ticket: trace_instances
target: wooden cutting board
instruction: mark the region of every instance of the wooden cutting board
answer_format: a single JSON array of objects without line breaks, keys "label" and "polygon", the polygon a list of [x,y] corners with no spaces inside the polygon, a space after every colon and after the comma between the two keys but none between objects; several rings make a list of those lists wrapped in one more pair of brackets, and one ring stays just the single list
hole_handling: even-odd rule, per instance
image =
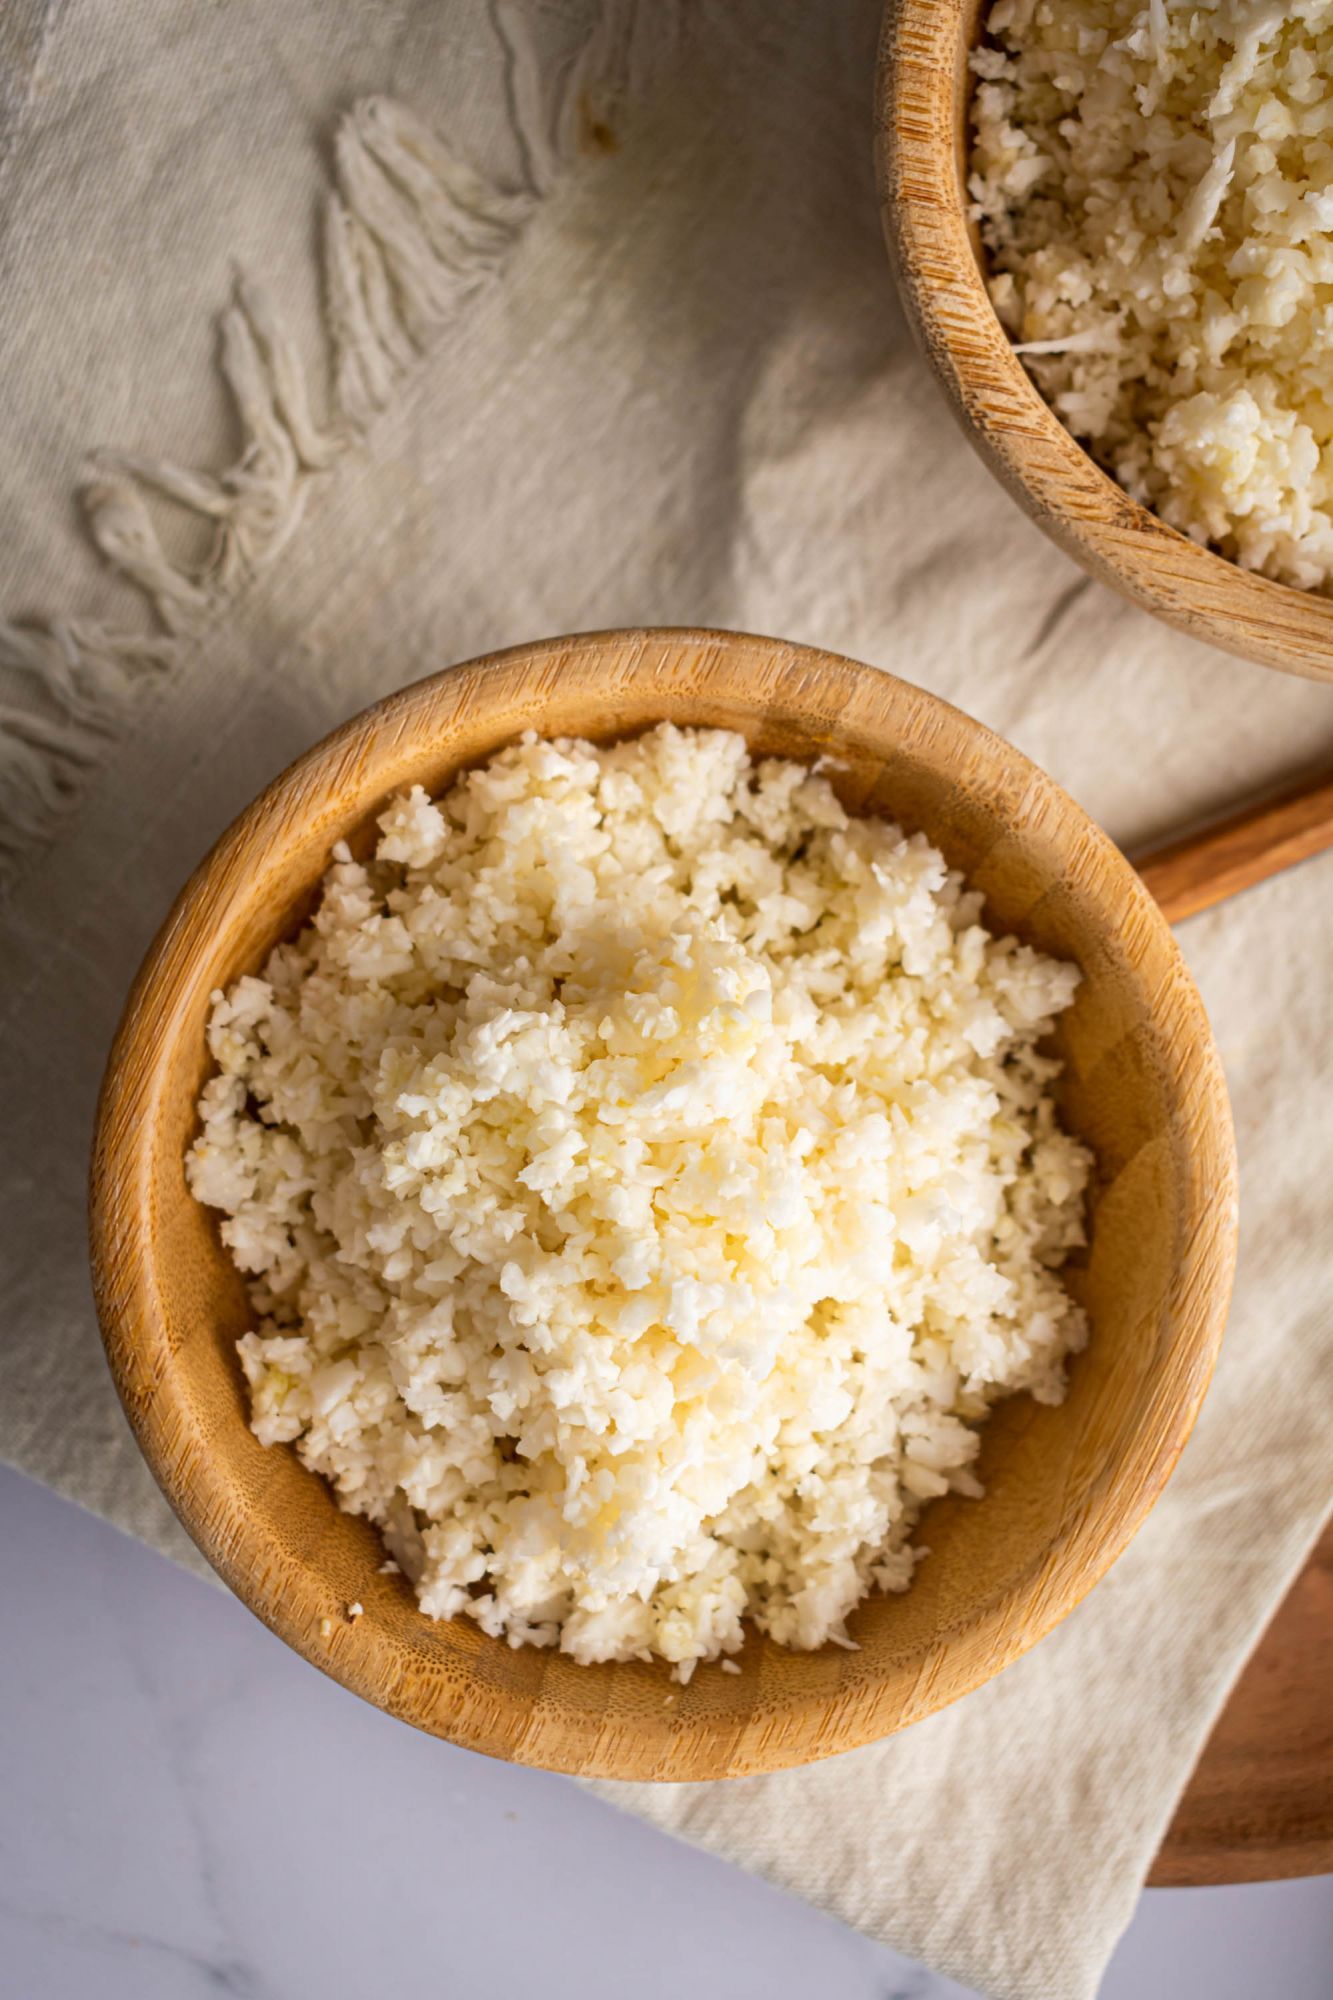
[{"label": "wooden cutting board", "polygon": [[[1331,1523],[1253,1654],[1199,1761],[1148,1879],[1152,1886],[1194,1886],[1333,1873],[1333,1527]],[[1136,865],[1170,921],[1179,922],[1280,871],[1327,850],[1333,842],[1333,782],[1321,771],[1264,800],[1135,858]]]},{"label": "wooden cutting board", "polygon": [[1256,1649],[1206,1747],[1148,1878],[1151,1886],[1213,1885],[1333,1872],[1333,1527],[1331,1523]]}]

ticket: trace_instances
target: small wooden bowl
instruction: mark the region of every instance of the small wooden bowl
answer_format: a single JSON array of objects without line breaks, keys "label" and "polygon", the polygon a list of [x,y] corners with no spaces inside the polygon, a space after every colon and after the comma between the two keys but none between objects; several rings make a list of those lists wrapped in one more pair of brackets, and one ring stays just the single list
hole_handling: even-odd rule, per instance
[{"label": "small wooden bowl", "polygon": [[994,312],[983,282],[980,238],[965,216],[970,54],[978,39],[982,0],[890,0],[882,33],[876,97],[877,156],[882,213],[904,305],[956,416],[988,466],[1040,526],[1083,567],[1168,623],[1241,657],[1313,679],[1333,678],[1333,599],[1261,578],[1185,537],[1128,496],[1074,440],[1035,388]]},{"label": "small wooden bowl", "polygon": [[[627,632],[546,642],[459,667],[405,689],[338,730],[281,776],[229,830],[187,883],[139,974],[108,1064],[95,1145],[91,1215],[95,1292],[110,1365],[137,1438],[164,1491],[204,1554],[248,1606],[307,1659],[400,1718],[478,1751],[572,1772],[630,1779],[704,1779],[769,1770],[825,1756],[891,1733],[979,1685],[1032,1645],[1082,1598],[1126,1545],[1160,1492],[1190,1431],[1216,1357],[1229,1296],[1236,1242],[1236,1167],[1226,1091],[1203,1007],[1162,916],[1122,855],[1054,783],[1009,746],[939,699],[889,676],[807,648],[717,632]],[[790,1652],[751,1634],[735,1677],[707,1666],[681,1691],[659,1663],[582,1667],[555,1653],[508,1649],[467,1622],[433,1623],[419,1613],[404,1579],[379,1575],[383,1546],[286,1447],[263,1450],[252,1435],[234,1341],[250,1322],[242,1283],[220,1247],[215,1218],[189,1196],[182,1167],[208,1062],[204,1033],[210,993],[253,968],[305,918],[335,840],[365,841],[388,795],[417,780],[433,791],[525,729],[612,739],[662,719],[739,728],[759,752],[810,759],[827,753],[845,803],[923,829],[986,895],[990,921],[1082,966],[1085,980],[1059,1034],[1065,1116],[1098,1156],[1089,1250],[1069,1276],[1095,1327],[1062,1407],[1004,1403],[984,1436],[985,1501],[945,1500],[928,1511],[929,1557],[907,1595],[868,1599],[851,1621],[859,1651]]]}]

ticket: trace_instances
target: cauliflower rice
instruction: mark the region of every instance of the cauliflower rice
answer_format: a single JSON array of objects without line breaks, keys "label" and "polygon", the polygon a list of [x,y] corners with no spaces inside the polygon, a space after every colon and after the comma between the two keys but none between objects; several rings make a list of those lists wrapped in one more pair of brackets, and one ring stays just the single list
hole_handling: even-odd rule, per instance
[{"label": "cauliflower rice", "polygon": [[1327,589],[1333,576],[1333,0],[997,0],[984,19],[989,43],[976,51],[970,195],[991,259],[991,298],[1046,400],[1122,485],[1172,525],[1250,568],[1299,587]]},{"label": "cauliflower rice", "polygon": [[249,1284],[256,1324],[238,1343],[261,1442],[291,1442],[347,1508],[378,1523],[429,1617],[467,1616],[511,1644],[558,1645],[580,1662],[662,1655],[685,1680],[697,1662],[738,1651],[745,1617],[786,1645],[846,1644],[845,1618],[871,1588],[906,1589],[921,1552],[908,1541],[923,1503],[950,1490],[975,1496],[978,1429],[993,1401],[1021,1390],[1057,1402],[1086,1323],[1054,1273],[1081,1233],[1088,1154],[1058,1128],[1049,1089],[1058,1066],[1034,1046],[1073,995],[1079,973],[980,926],[980,902],[923,837],[844,812],[827,780],[792,762],[752,762],[740,735],[667,726],[611,749],[525,737],[431,803],[419,787],[387,807],[370,864],[338,845],[311,925],[213,1003],[208,1041],[218,1069],[205,1088],[187,1176]]}]

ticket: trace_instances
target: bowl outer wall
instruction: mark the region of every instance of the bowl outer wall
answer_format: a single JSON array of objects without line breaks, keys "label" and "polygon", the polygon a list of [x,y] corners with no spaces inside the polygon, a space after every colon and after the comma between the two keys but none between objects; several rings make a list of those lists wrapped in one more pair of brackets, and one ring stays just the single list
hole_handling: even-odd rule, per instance
[{"label": "bowl outer wall", "polygon": [[[1124,857],[1054,782],[1007,744],[942,701],[885,673],[787,642],[708,631],[629,631],[546,641],[451,669],[390,696],[301,757],[231,826],[185,886],[137,976],[109,1061],[98,1118],[91,1194],[94,1286],[110,1366],[135,1434],[164,1492],[210,1563],[254,1612],[315,1665],[405,1721],[485,1753],[590,1776],[681,1780],[748,1774],[808,1761],[884,1736],[982,1684],[1065,1616],[1119,1555],[1160,1492],[1190,1431],[1217,1355],[1236,1256],[1236,1166],[1225,1084],[1202,1005],[1165,922]],[[203,1032],[210,992],[262,960],[305,914],[335,838],[365,839],[387,795],[415,780],[434,790],[526,728],[612,739],[663,718],[741,728],[764,753],[830,757],[845,803],[922,828],[987,896],[987,918],[1083,966],[1081,994],[1060,1032],[1065,1114],[1099,1156],[1090,1253],[1069,1280],[1091,1310],[1095,1333],[1059,1409],[1013,1398],[992,1417],[982,1447],[986,1502],[940,1501],[927,1514],[930,1558],[905,1596],[869,1598],[851,1621],[859,1651],[790,1652],[750,1633],[735,1677],[704,1667],[680,1690],[660,1662],[580,1667],[557,1653],[510,1649],[465,1622],[424,1620],[402,1578],[379,1576],[383,1547],[285,1447],[265,1452],[250,1433],[234,1341],[248,1322],[244,1294],[207,1214],[187,1194],[182,1163],[208,1061]]]}]

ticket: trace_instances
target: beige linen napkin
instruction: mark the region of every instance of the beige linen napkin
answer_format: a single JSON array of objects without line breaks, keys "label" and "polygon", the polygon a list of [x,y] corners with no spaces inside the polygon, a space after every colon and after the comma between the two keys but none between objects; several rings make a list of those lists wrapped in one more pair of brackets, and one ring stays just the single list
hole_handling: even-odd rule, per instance
[{"label": "beige linen napkin", "polygon": [[[582,0],[414,0],[358,10],[269,0],[10,0],[0,15],[0,377],[7,387],[0,544],[0,799],[11,885],[3,919],[0,1448],[11,1461],[198,1568],[137,1455],[104,1373],[87,1287],[82,1192],[96,1080],[129,976],[187,868],[269,775],[371,697],[446,662],[541,633],[633,622],[715,623],[783,633],[888,666],[966,706],[1047,766],[1123,841],[1154,835],[1333,748],[1333,692],[1207,653],[1085,581],[1021,516],[969,452],[903,333],[882,249],[869,157],[877,0]],[[1212,1716],[1329,1504],[1333,1127],[1326,1108],[1333,862],[1323,860],[1190,925],[1181,936],[1214,1018],[1234,1096],[1243,1171],[1243,1259],[1226,1351],[1194,1443],[1144,1533],[1080,1612],[995,1684],[901,1737],[806,1771],[716,1787],[602,1788],[616,1802],[752,1867],[996,1998],[1091,1996]]]}]

